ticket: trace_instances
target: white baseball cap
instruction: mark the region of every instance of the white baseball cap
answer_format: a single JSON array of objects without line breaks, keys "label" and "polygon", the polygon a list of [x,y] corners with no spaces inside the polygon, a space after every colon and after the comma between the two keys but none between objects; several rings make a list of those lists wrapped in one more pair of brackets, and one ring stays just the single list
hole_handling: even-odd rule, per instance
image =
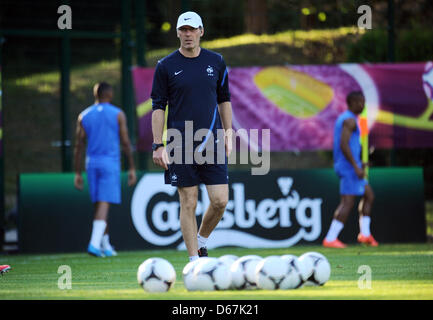
[{"label": "white baseball cap", "polygon": [[202,19],[201,18],[197,13],[190,11],[183,13],[178,17],[177,25],[176,29],[178,29],[183,26],[187,25],[192,27],[194,28],[203,27]]}]

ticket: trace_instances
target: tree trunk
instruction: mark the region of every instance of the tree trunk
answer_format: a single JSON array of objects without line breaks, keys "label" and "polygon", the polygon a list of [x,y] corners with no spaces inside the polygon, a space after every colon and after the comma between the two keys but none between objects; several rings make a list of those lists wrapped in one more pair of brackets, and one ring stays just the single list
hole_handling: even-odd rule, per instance
[{"label": "tree trunk", "polygon": [[245,25],[247,33],[260,34],[267,32],[267,7],[266,0],[245,0],[246,7],[245,18]]}]

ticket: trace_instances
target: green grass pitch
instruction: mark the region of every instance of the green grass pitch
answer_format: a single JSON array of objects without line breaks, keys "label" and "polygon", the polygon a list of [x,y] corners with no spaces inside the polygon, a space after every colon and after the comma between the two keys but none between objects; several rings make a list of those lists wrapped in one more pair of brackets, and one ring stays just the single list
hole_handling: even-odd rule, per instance
[{"label": "green grass pitch", "polygon": [[[205,292],[188,292],[183,285],[182,270],[187,262],[186,252],[173,250],[119,252],[119,256],[108,258],[95,258],[84,253],[33,255],[0,255],[0,264],[10,264],[12,269],[0,278],[0,300],[10,299],[63,300],[90,299],[94,300],[107,299],[186,300],[281,300],[332,299],[352,300],[361,299],[402,299],[433,300],[433,244],[399,244],[397,245],[382,245],[376,248],[352,245],[345,249],[328,249],[318,246],[297,246],[289,248],[267,249],[223,248],[209,250],[210,255],[216,257],[226,254],[233,254],[239,256],[255,254],[265,257],[271,255],[293,254],[299,256],[308,251],[316,251],[326,255],[331,265],[331,279],[322,287],[304,287],[294,290],[250,290],[240,291],[236,290]],[[163,257],[172,263],[177,273],[177,281],[168,293],[147,293],[137,284],[136,275],[138,265],[149,257]],[[57,273],[62,265],[71,267],[72,289],[59,289],[58,284],[62,273]],[[359,282],[364,273],[358,273],[359,267],[367,264],[371,269],[371,288],[359,288]]]}]

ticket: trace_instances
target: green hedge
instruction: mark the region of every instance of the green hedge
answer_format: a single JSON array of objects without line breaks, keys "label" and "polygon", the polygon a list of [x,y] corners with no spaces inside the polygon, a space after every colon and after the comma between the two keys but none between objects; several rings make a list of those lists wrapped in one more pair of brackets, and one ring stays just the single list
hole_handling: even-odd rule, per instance
[{"label": "green hedge", "polygon": [[[429,29],[415,26],[410,29],[402,30],[396,30],[395,35],[395,61],[398,62],[425,61],[433,59],[433,29]],[[368,31],[357,41],[348,46],[347,55],[348,62],[384,62],[388,61],[388,38],[387,31],[383,29],[374,29]]]}]

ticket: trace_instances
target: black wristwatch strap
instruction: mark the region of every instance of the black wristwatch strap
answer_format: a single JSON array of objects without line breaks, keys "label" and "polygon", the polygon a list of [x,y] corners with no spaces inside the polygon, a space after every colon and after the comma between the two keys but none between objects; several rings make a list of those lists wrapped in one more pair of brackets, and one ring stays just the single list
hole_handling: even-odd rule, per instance
[{"label": "black wristwatch strap", "polygon": [[152,145],[152,150],[155,151],[159,148],[164,146],[164,144],[162,143],[158,144],[154,143]]}]

